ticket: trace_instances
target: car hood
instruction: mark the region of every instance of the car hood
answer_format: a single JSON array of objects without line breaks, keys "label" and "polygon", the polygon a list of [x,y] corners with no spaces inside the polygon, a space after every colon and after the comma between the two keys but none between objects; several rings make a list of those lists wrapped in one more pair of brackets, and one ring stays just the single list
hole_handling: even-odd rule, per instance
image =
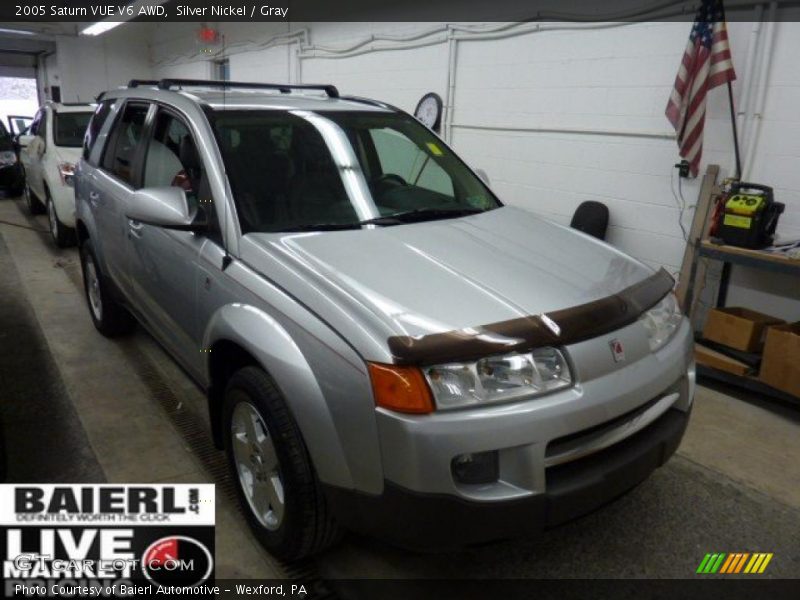
[{"label": "car hood", "polygon": [[354,327],[368,331],[368,337],[399,335],[414,337],[472,327],[576,306],[615,294],[651,275],[653,270],[604,243],[572,229],[541,219],[520,208],[505,207],[470,217],[362,230],[281,234],[249,234],[243,237],[240,252],[243,261],[312,309],[336,329]]}]

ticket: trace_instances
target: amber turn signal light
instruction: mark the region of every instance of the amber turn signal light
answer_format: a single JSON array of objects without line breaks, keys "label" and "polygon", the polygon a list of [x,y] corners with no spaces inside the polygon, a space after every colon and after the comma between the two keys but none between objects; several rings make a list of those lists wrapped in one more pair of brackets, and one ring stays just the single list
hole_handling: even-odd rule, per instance
[{"label": "amber turn signal light", "polygon": [[434,409],[433,399],[430,390],[420,369],[412,367],[372,363],[368,364],[375,401],[378,406],[399,412],[419,414],[431,413]]}]

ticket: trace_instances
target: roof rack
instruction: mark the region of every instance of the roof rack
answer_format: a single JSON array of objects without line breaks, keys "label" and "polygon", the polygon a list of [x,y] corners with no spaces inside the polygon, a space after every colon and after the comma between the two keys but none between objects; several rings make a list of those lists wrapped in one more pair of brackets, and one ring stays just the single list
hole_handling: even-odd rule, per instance
[{"label": "roof rack", "polygon": [[382,101],[375,100],[370,98],[358,96],[342,96],[341,99],[344,100],[360,103],[400,112],[400,109],[392,105]]},{"label": "roof rack", "polygon": [[[324,91],[331,98],[339,98],[339,91],[334,85],[326,84],[283,84],[236,82],[219,80],[185,79],[163,79],[155,83],[159,88],[164,90],[168,90],[174,87],[188,86],[194,87],[232,88],[255,89],[265,89],[278,90],[282,93],[287,94],[294,90],[317,90]],[[154,84],[147,82],[148,86]]]},{"label": "roof rack", "polygon": [[131,79],[128,83],[127,87],[131,88],[135,88],[141,86],[158,86],[160,80],[149,80],[135,79]]}]

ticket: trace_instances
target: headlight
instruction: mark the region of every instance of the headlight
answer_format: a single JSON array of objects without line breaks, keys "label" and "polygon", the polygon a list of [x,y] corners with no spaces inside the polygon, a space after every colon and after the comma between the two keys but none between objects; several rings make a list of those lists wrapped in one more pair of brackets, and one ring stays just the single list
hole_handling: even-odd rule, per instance
[{"label": "headlight", "polygon": [[640,318],[647,331],[651,350],[653,351],[657,350],[667,343],[677,330],[683,317],[675,295],[670,293],[652,308],[644,313]]},{"label": "headlight", "polygon": [[67,162],[58,164],[58,169],[62,184],[70,186],[73,186],[74,182],[74,175],[75,165],[71,163],[65,163]]},{"label": "headlight", "polygon": [[14,151],[4,151],[0,153],[0,166],[9,166],[15,164],[17,161],[17,157]]},{"label": "headlight", "polygon": [[570,386],[572,382],[570,370],[562,353],[555,348],[545,347],[526,353],[487,357],[473,362],[443,364],[424,368],[423,372],[433,394],[436,405],[440,410],[535,396]]}]

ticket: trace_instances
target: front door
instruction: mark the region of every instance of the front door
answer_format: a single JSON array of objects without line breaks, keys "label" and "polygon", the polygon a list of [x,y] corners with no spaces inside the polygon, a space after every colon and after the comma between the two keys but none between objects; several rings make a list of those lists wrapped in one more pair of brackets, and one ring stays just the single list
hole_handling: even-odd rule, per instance
[{"label": "front door", "polygon": [[[197,322],[197,289],[199,274],[199,257],[203,245],[209,241],[206,234],[166,229],[129,220],[127,249],[133,302],[150,329],[190,372],[197,376],[202,363],[201,341],[202,335]],[[184,190],[191,210],[197,210],[200,195],[207,192],[208,187],[205,170],[199,157],[194,139],[185,121],[178,115],[161,107],[156,114],[149,132],[142,167],[141,186],[145,188],[176,186]]]}]

